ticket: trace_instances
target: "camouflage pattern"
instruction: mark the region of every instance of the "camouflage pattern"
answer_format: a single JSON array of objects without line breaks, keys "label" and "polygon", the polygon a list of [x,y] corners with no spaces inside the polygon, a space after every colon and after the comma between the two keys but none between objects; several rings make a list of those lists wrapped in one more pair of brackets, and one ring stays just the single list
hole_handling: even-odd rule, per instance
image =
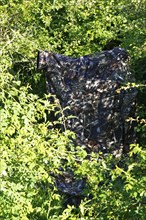
[{"label": "camouflage pattern", "polygon": [[114,48],[113,50],[105,51],[92,55],[88,55],[77,58],[73,58],[47,51],[39,51],[37,63],[39,69],[43,69],[46,74],[47,88],[47,92],[54,94],[58,97],[63,108],[69,105],[69,110],[65,111],[66,116],[71,115],[75,116],[74,118],[67,120],[66,127],[76,133],[76,144],[85,145],[87,150],[92,151],[101,151],[105,153],[111,152],[115,155],[121,155],[122,152],[127,152],[130,143],[133,143],[135,139],[135,135],[133,125],[129,122],[125,121],[130,117],[133,116],[135,109],[135,102],[137,91],[133,88],[126,90],[121,89],[119,93],[117,91],[121,86],[134,81],[134,79],[128,67],[128,54],[123,48]]},{"label": "camouflage pattern", "polygon": [[84,189],[86,185],[86,178],[78,179],[76,180],[73,173],[68,171],[69,172],[66,172],[62,171],[62,173],[58,175],[56,175],[52,173],[51,175],[54,177],[55,177],[55,185],[60,193],[66,195],[65,199],[66,201],[66,205],[68,204],[78,206],[83,198],[87,197],[84,192]]}]

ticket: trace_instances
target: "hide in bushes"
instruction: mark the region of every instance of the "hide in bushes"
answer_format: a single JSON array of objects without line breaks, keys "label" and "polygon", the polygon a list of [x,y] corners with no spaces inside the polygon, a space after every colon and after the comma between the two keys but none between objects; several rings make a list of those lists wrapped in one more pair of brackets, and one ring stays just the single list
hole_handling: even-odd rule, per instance
[{"label": "hide in bushes", "polygon": [[39,51],[37,63],[39,69],[43,69],[46,74],[47,88],[48,92],[54,94],[59,98],[62,108],[69,106],[69,109],[65,111],[66,116],[71,115],[75,116],[74,118],[67,120],[66,127],[76,133],[76,144],[81,145],[85,145],[87,150],[100,151],[107,153],[111,152],[117,156],[123,152],[127,152],[129,145],[135,141],[134,125],[126,120],[133,115],[135,110],[135,104],[136,92],[135,88],[124,89],[120,89],[122,86],[134,81],[133,77],[128,66],[128,54],[123,48],[114,48],[113,50],[105,51],[91,55],[88,55],[77,58],[73,58],[47,51]]}]

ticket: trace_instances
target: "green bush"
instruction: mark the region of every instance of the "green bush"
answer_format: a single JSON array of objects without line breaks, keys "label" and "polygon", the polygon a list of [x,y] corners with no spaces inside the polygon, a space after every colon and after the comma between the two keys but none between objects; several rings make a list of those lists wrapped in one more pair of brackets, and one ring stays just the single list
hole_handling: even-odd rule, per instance
[{"label": "green bush", "polygon": [[[146,196],[145,189],[146,179],[144,174],[146,170],[145,160],[146,158],[146,151],[141,148],[137,145],[131,147],[132,149],[129,155],[129,159],[125,158],[120,161],[110,157],[104,158],[100,155],[93,153],[90,156],[90,160],[86,158],[87,154],[82,148],[78,147],[75,148],[70,140],[70,137],[74,138],[74,134],[69,131],[60,132],[58,129],[53,128],[53,124],[64,124],[63,110],[60,107],[58,100],[56,98],[54,104],[50,103],[47,98],[41,99],[39,97],[28,92],[28,88],[21,86],[20,82],[15,80],[10,74],[5,75],[1,75],[1,81],[0,100],[1,104],[0,111],[0,137],[1,141],[0,148],[1,157],[0,166],[0,215],[1,219],[82,219],[139,219],[145,219],[146,204]],[[86,186],[83,193],[87,194],[78,207],[72,206],[64,206],[64,201],[65,197],[59,193],[54,183],[55,181],[51,174],[53,172],[57,175],[60,173],[59,168],[61,167],[65,169],[69,168],[73,170],[76,178],[86,177]],[[47,121],[48,114],[57,108],[60,115],[59,121]],[[138,154],[134,160],[132,156]]]},{"label": "green bush", "polygon": [[[145,191],[146,179],[146,170],[145,129],[146,125],[145,118],[145,89],[139,96],[139,102],[137,108],[137,118],[135,119],[138,123],[137,131],[139,132],[141,147],[137,144],[131,146],[131,152],[122,158],[116,159],[111,156],[106,158],[95,153],[88,155],[84,149],[79,146],[74,146],[72,141],[76,135],[65,129],[64,125],[65,119],[59,101],[54,97],[54,103],[50,102],[50,94],[46,96],[45,83],[45,76],[36,70],[37,49],[46,49],[72,56],[78,56],[119,46],[123,47],[129,51],[131,66],[138,82],[142,80],[142,76],[145,72],[146,44],[145,40],[146,34],[145,22],[146,15],[145,0],[114,0],[110,1],[96,0],[87,1],[83,0],[41,0],[24,1],[18,0],[1,0],[0,5],[1,31],[0,72],[0,219],[9,220],[21,219],[40,220],[54,219],[59,220],[110,219],[145,219],[146,207],[146,195]],[[78,207],[65,204],[66,196],[57,190],[52,172],[59,175],[61,166],[64,170],[68,168],[72,170],[76,179],[86,178],[86,183],[84,191],[85,196]],[[59,115],[57,120],[50,120],[51,111]],[[59,126],[64,126],[64,131],[60,131]]]}]

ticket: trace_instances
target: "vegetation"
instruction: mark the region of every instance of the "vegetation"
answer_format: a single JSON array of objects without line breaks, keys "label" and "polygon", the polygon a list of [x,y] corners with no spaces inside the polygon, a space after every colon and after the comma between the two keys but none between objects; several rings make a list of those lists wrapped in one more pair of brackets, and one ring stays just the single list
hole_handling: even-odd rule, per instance
[{"label": "vegetation", "polygon": [[[145,0],[74,0],[0,0],[0,17],[1,21],[0,34],[1,49],[0,54],[0,149],[0,219],[7,220],[60,220],[110,219],[145,219],[146,215],[146,144],[145,93],[144,78],[146,66],[146,19]],[[129,52],[131,68],[136,78],[136,85],[139,89],[136,119],[131,119],[137,122],[138,144],[132,144],[130,153],[119,159],[115,159],[111,156],[99,160],[102,156],[95,153],[91,153],[89,161],[85,150],[78,145],[75,149],[72,142],[74,134],[66,129],[61,133],[56,125],[64,125],[65,119],[63,113],[64,109],[61,109],[59,102],[56,98],[53,104],[47,99],[52,95],[45,95],[45,76],[36,70],[37,49],[45,49],[72,56],[79,56],[115,47],[116,46],[124,47]],[[86,178],[85,196],[78,206],[65,204],[65,196],[60,193],[54,184],[55,180],[51,173],[59,174],[61,166],[65,170],[70,167],[77,179]],[[53,110],[59,115],[59,119],[52,121],[48,117]]]}]

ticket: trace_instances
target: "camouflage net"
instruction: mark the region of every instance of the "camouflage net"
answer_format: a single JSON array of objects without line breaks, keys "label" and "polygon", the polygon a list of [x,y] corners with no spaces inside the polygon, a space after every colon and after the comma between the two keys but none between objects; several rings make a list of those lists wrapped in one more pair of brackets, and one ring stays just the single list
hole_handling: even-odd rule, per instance
[{"label": "camouflage net", "polygon": [[121,86],[134,81],[133,77],[128,68],[128,53],[123,49],[119,48],[115,48],[112,50],[76,58],[72,58],[46,51],[38,53],[38,68],[42,69],[46,72],[47,84],[47,88],[48,92],[54,94],[59,98],[62,108],[69,106],[69,110],[64,113],[67,115],[72,115],[76,117],[68,120],[66,124],[67,128],[75,132],[77,137],[77,144],[84,145],[88,148],[92,148],[92,150],[107,152],[111,152],[117,154],[123,151],[126,153],[130,143],[134,143],[135,135],[132,123],[126,121],[129,117],[133,116],[135,109],[134,110],[136,94],[137,93],[135,88],[130,88],[126,90],[122,89],[117,92]]},{"label": "camouflage net", "polygon": [[[121,89],[120,88],[130,82],[134,82],[134,79],[128,67],[128,54],[124,49],[118,48],[114,48],[113,50],[105,51],[92,55],[88,55],[77,58],[72,58],[47,51],[39,51],[37,63],[39,69],[43,69],[46,74],[47,89],[48,93],[51,93],[57,96],[60,101],[62,108],[69,106],[69,109],[65,111],[65,116],[72,115],[76,117],[67,120],[66,127],[76,133],[76,145],[85,146],[88,152],[95,151],[97,152],[102,151],[104,154],[111,153],[117,156],[127,152],[129,148],[129,145],[135,141],[135,135],[133,123],[127,121],[128,118],[133,116],[135,111],[135,101],[137,92],[135,88]],[[69,182],[67,177],[62,175],[62,177],[56,177],[56,184],[58,189],[64,193],[76,196],[80,196],[85,182],[81,180],[78,182],[71,177]]]}]

